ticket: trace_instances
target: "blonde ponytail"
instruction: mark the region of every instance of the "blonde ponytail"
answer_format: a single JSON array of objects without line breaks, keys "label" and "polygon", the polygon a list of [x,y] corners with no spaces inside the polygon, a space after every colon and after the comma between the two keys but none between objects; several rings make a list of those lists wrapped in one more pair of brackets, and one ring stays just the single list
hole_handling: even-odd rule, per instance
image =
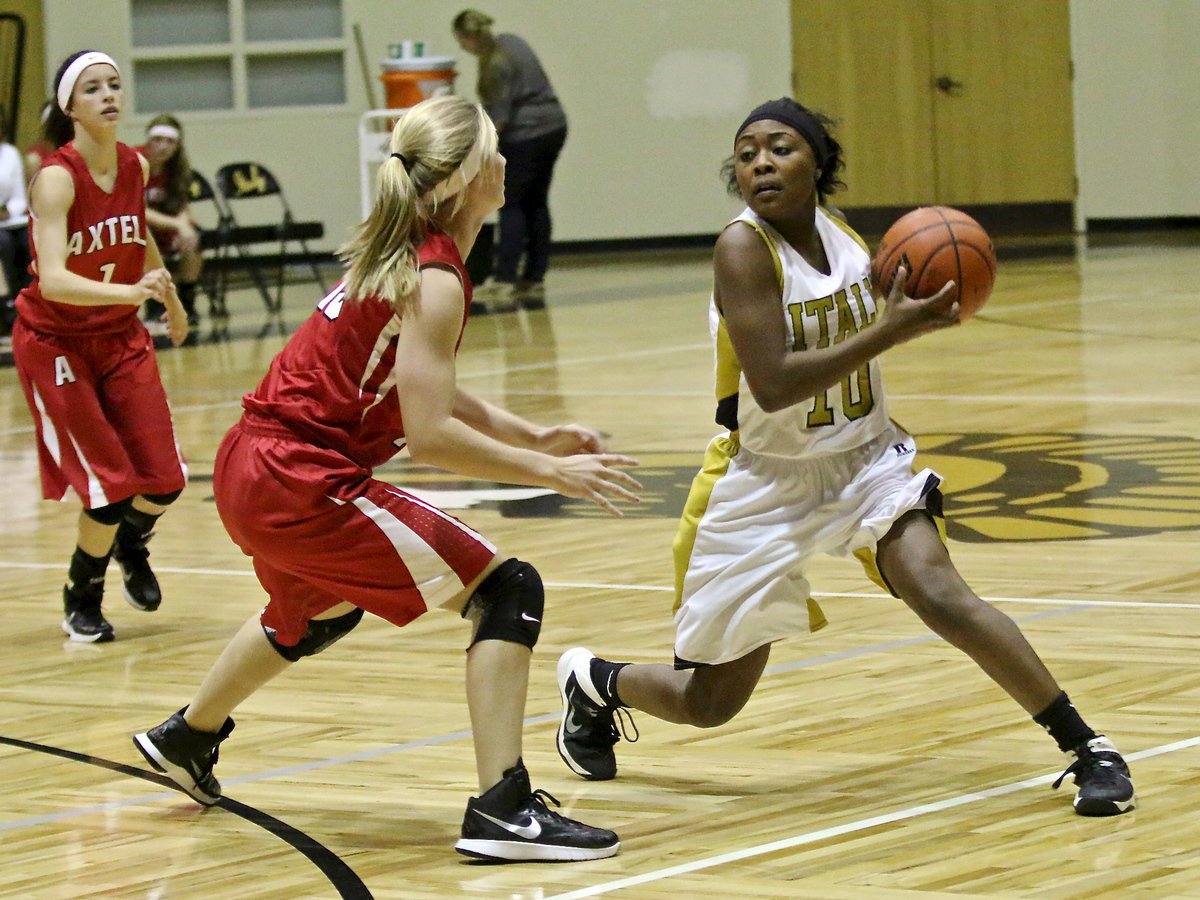
[{"label": "blonde ponytail", "polygon": [[[448,215],[452,216],[463,202],[463,191],[475,174],[464,169],[477,167],[480,159],[494,157],[496,150],[495,128],[479,106],[454,95],[425,100],[402,115],[393,130],[389,148],[391,154],[380,167],[376,178],[377,196],[368,218],[359,225],[353,238],[337,251],[348,267],[345,282],[348,300],[377,296],[390,302],[401,315],[410,307],[421,285],[416,252],[441,203],[452,201]],[[479,152],[471,153],[478,144]]]},{"label": "blonde ponytail", "polygon": [[344,285],[350,300],[379,295],[399,308],[415,291],[418,283],[416,248],[423,236],[417,189],[412,179],[399,159],[390,156],[380,167],[376,180],[377,198],[369,216],[357,229],[354,237],[339,249],[338,256],[349,265]]}]

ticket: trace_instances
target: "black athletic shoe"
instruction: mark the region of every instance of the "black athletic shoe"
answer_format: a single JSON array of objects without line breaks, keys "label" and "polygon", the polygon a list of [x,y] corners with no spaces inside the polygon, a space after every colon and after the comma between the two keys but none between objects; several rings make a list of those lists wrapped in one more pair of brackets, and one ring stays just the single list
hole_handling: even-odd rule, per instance
[{"label": "black athletic shoe", "polygon": [[194,731],[183,718],[183,709],[158,726],[134,736],[132,742],[156,771],[166,774],[186,793],[198,802],[207,806],[215,804],[221,798],[221,786],[211,771],[218,760],[218,746],[235,728],[233,718],[227,718],[219,733]]},{"label": "black athletic shoe", "polygon": [[467,856],[496,861],[580,861],[606,858],[617,855],[620,845],[617,835],[611,831],[593,827],[566,817],[548,808],[545,801],[560,805],[553,796],[542,790],[531,791],[529,775],[519,759],[516,765],[504,773],[503,779],[481,796],[469,800],[456,850]]},{"label": "black athletic shoe", "polygon": [[130,606],[141,611],[156,611],[160,605],[162,598],[159,583],[148,562],[149,553],[147,545],[154,532],[140,534],[134,526],[124,520],[119,527],[112,555],[122,572],[124,597]]},{"label": "black athletic shoe", "polygon": [[[637,740],[637,730],[630,716],[623,710],[605,703],[591,677],[591,662],[596,658],[588,649],[576,647],[563,653],[557,665],[557,675],[563,710],[557,734],[557,746],[560,756],[575,773],[589,780],[611,780],[616,776],[617,768],[614,746],[623,735],[630,743]],[[620,731],[615,720],[617,714],[624,714]],[[625,719],[634,732],[631,738],[625,727]]]},{"label": "black athletic shoe", "polygon": [[101,612],[101,598],[97,596],[76,597],[68,588],[64,588],[64,620],[61,627],[72,641],[90,643],[113,642],[115,635],[114,629]]},{"label": "black athletic shoe", "polygon": [[1105,736],[1100,735],[1079,746],[1073,753],[1075,759],[1053,785],[1056,790],[1067,775],[1073,775],[1077,790],[1074,800],[1074,808],[1078,814],[1086,816],[1113,816],[1129,811],[1135,807],[1135,792],[1128,767],[1118,750]]}]

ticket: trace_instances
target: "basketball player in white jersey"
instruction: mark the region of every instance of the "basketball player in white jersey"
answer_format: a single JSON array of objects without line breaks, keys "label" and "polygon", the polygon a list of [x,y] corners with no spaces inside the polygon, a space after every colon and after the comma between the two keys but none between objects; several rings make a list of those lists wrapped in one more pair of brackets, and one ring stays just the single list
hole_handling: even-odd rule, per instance
[{"label": "basketball player in white jersey", "polygon": [[914,441],[888,418],[878,358],[888,348],[958,322],[958,308],[947,288],[923,301],[902,295],[903,274],[881,307],[871,292],[868,251],[859,237],[822,203],[840,186],[841,148],[828,130],[829,119],[786,98],[757,106],[736,131],[733,156],[725,166],[730,189],[748,204],[717,239],[710,320],[717,356],[717,422],[728,431],[712,440],[689,496],[675,542],[677,604],[674,666],[614,663],[577,647],[563,654],[557,667],[564,708],[558,732],[558,751],[574,772],[593,781],[615,777],[616,711],[627,706],[673,722],[709,728],[727,722],[742,709],[765,669],[772,642],[826,624],[805,577],[807,562],[818,553],[857,557],[873,580],[903,601],[935,632],[968,655],[1046,729],[1069,758],[1077,789],[1074,806],[1081,815],[1112,816],[1134,808],[1134,790],[1126,763],[1110,741],[1087,726],[1013,621],[978,597],[960,577],[944,546],[939,475],[927,469],[913,474]]}]

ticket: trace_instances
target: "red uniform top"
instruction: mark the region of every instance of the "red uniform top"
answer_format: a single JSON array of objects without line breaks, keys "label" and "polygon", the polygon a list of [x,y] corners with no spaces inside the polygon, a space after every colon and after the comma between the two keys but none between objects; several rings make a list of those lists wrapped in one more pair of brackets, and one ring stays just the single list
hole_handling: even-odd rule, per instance
[{"label": "red uniform top", "polygon": [[[148,208],[162,211],[168,200],[168,196],[166,188],[166,180],[162,169],[156,174],[151,168],[145,184],[145,200]],[[148,153],[144,146],[137,149],[144,156]]]},{"label": "red uniform top", "polygon": [[[243,404],[249,422],[265,419],[280,424],[307,443],[334,450],[364,469],[371,470],[389,460],[404,444],[404,432],[393,370],[401,319],[389,302],[375,297],[348,302],[340,282],[325,297],[279,353],[257,389],[244,397]],[[418,266],[441,265],[454,270],[464,287],[464,307],[458,342],[465,327],[473,289],[455,242],[441,231],[430,231],[418,252]]]},{"label": "red uniform top", "polygon": [[[67,215],[67,268],[70,272],[95,281],[136,285],[145,272],[146,236],[143,172],[138,154],[128,146],[117,143],[117,173],[111,193],[105,192],[94,181],[84,160],[70,143],[47,157],[42,167],[58,165],[70,172],[74,181],[75,196]],[[43,333],[95,335],[122,331],[138,316],[138,307],[131,304],[83,306],[60,303],[46,299],[40,292],[40,282],[35,270],[33,280],[19,295],[16,303],[19,315],[32,328]],[[35,229],[30,229],[30,252],[36,266]]]}]

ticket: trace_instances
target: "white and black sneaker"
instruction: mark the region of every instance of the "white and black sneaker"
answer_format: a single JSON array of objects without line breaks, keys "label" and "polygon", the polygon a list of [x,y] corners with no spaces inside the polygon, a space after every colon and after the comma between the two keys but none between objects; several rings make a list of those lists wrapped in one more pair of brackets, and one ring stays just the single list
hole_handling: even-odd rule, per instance
[{"label": "white and black sneaker", "polygon": [[1100,734],[1080,746],[1071,754],[1076,758],[1052,785],[1056,790],[1067,775],[1073,775],[1077,790],[1073,803],[1076,812],[1080,815],[1098,817],[1119,815],[1135,808],[1135,791],[1128,766],[1117,749],[1107,737]]},{"label": "white and black sneaker", "polygon": [[[588,780],[612,780],[618,773],[614,746],[622,737],[631,742],[636,742],[638,734],[632,718],[624,709],[606,703],[592,677],[592,663],[596,658],[588,649],[577,647],[562,653],[557,666],[557,677],[563,709],[557,734],[557,749],[564,762],[577,774]],[[620,731],[616,721],[617,716],[622,716]]]},{"label": "white and black sneaker", "polygon": [[219,733],[196,731],[189,726],[183,716],[186,706],[159,726],[133,737],[133,743],[155,770],[165,774],[193,799],[206,806],[214,805],[221,798],[221,786],[211,771],[218,760],[218,746],[235,728],[233,718],[227,718]]},{"label": "white and black sneaker", "polygon": [[147,545],[155,532],[141,534],[129,521],[123,521],[118,530],[113,550],[113,557],[118,564],[122,575],[124,596],[129,605],[138,610],[150,612],[157,610],[162,600],[160,585],[148,562],[149,552]]},{"label": "white and black sneaker", "polygon": [[459,853],[479,859],[513,862],[528,861],[582,861],[606,858],[616,855],[621,847],[615,832],[590,826],[562,815],[548,808],[546,799],[558,807],[558,801],[544,790],[531,790],[529,776],[522,762],[518,760],[517,764],[505,772],[502,780],[479,797],[470,798],[464,817],[460,839],[454,847]]},{"label": "white and black sneaker", "polygon": [[69,588],[64,588],[64,619],[61,626],[63,631],[72,641],[90,643],[113,642],[115,635],[113,627],[104,617],[101,610],[101,596],[95,595],[75,596]]}]

